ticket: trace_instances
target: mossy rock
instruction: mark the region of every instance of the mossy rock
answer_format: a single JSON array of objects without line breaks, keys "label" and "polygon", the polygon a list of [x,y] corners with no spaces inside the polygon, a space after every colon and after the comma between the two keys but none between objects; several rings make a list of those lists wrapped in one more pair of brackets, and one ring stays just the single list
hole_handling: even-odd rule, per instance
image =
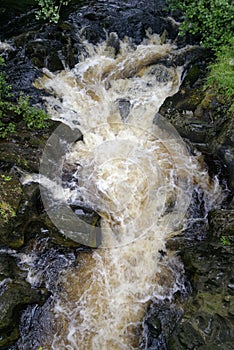
[{"label": "mossy rock", "polygon": [[0,349],[4,349],[16,341],[19,335],[18,326],[18,321],[20,313],[25,306],[29,304],[39,304],[43,303],[46,299],[48,293],[40,293],[42,292],[31,288],[29,283],[22,280],[14,281],[7,279],[5,283],[4,282],[4,287],[0,296]]},{"label": "mossy rock", "polygon": [[29,146],[27,143],[28,143],[25,139],[24,141],[24,145],[19,144],[21,143],[13,142],[1,142],[0,145],[0,161],[3,163],[11,165],[11,167],[15,165],[23,169],[37,171],[39,166],[39,161],[40,151],[38,151],[38,147],[32,147],[32,144],[29,150]]},{"label": "mossy rock", "polygon": [[170,338],[169,341],[168,346],[168,350],[190,350],[197,349],[201,346],[205,344],[205,342],[201,334],[193,326],[189,321],[185,321],[181,323],[180,323],[176,330]]},{"label": "mossy rock", "polygon": [[48,296],[48,292],[44,289],[32,289],[30,284],[25,281],[26,272],[20,270],[16,263],[16,259],[7,253],[1,253],[0,256],[0,328],[0,349],[5,349],[16,341],[19,336],[19,320],[22,310],[29,304],[43,304]]},{"label": "mossy rock", "polygon": [[189,85],[191,87],[197,82],[200,77],[202,73],[201,67],[195,64],[193,64],[188,71],[184,80],[183,84],[185,85]]},{"label": "mossy rock", "polygon": [[17,212],[21,201],[22,196],[22,192],[21,185],[18,179],[11,175],[4,173],[0,174],[0,227],[1,231],[0,240],[0,245],[9,247],[14,248],[21,246],[23,243],[23,239],[22,235],[18,233],[12,235],[12,227],[16,219]]},{"label": "mossy rock", "polygon": [[232,191],[234,192],[234,118],[229,118],[223,121],[226,121],[224,122],[219,134],[212,140],[211,145],[211,150],[223,163],[225,165],[228,176],[228,184]]},{"label": "mossy rock", "polygon": [[221,236],[226,236],[230,238],[230,239],[234,238],[234,210],[222,209],[213,209],[209,214],[209,227],[210,225],[209,233],[209,237],[218,238],[219,240]]},{"label": "mossy rock", "polygon": [[14,278],[14,277],[19,270],[17,266],[16,267],[15,259],[11,256],[6,253],[2,253],[4,254],[0,254],[0,281],[4,280],[6,278]]},{"label": "mossy rock", "polygon": [[[215,209],[209,215],[209,240],[203,241],[186,248],[182,248],[181,256],[185,267],[186,273],[190,281],[193,292],[185,304],[183,305],[184,313],[182,318],[177,325],[169,341],[169,350],[179,349],[183,350],[192,349],[230,349],[230,343],[234,338],[232,322],[234,310],[234,300],[233,293],[234,287],[232,270],[233,262],[233,246],[232,242],[233,232],[233,210],[227,210]],[[225,236],[230,239],[230,245],[225,245],[220,238]],[[200,338],[199,345],[195,340]]]}]

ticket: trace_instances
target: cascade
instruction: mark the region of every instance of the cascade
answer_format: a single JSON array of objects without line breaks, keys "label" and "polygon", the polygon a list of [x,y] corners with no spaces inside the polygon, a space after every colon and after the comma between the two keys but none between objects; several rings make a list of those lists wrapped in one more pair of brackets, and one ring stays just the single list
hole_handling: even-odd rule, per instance
[{"label": "cascade", "polygon": [[[48,141],[43,157],[39,176],[25,176],[24,183],[35,181],[40,183],[43,201],[48,214],[60,231],[68,237],[96,248],[79,254],[77,265],[62,274],[59,282],[60,288],[54,292],[54,322],[56,330],[52,337],[42,341],[43,350],[56,349],[102,350],[139,349],[144,317],[149,306],[155,300],[172,299],[175,292],[183,287],[183,267],[175,252],[167,251],[162,258],[161,251],[165,252],[167,239],[181,232],[186,225],[186,214],[194,189],[201,191],[214,202],[220,193],[218,186],[210,180],[206,170],[202,168],[197,157],[190,154],[186,145],[174,129],[158,112],[165,99],[178,91],[182,78],[183,67],[167,67],[161,61],[179,49],[170,42],[162,44],[159,36],[148,33],[146,39],[139,45],[133,44],[130,39],[119,40],[115,33],[111,33],[107,40],[97,45],[84,41],[84,49],[75,68],[55,73],[44,70],[44,75],[34,83],[36,87],[45,89],[49,93],[46,99],[47,109],[53,119],[62,122]],[[80,221],[71,207],[84,205],[96,211],[100,217],[100,238],[90,239],[91,225],[80,232]],[[69,179],[62,175],[70,173]]]}]

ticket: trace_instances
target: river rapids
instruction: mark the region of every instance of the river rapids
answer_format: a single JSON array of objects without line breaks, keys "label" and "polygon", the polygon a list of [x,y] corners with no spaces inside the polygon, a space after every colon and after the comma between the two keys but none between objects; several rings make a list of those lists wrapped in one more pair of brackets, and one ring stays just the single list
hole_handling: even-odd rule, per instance
[{"label": "river rapids", "polygon": [[[101,237],[95,249],[79,254],[77,265],[65,271],[60,277],[59,290],[54,291],[54,302],[53,306],[55,333],[41,342],[43,350],[131,350],[141,348],[144,317],[151,303],[157,300],[172,299],[175,292],[183,288],[183,267],[175,252],[166,251],[166,242],[168,238],[178,234],[186,227],[187,213],[193,191],[201,191],[210,203],[216,201],[220,194],[217,182],[211,181],[198,155],[191,155],[187,146],[174,129],[158,112],[165,99],[177,92],[181,84],[184,67],[167,66],[162,62],[179,50],[172,42],[162,43],[161,37],[149,33],[141,44],[136,45],[129,39],[119,40],[115,33],[111,33],[104,42],[94,45],[84,40],[79,62],[74,68],[55,73],[45,70],[43,76],[35,82],[35,87],[47,90],[46,105],[51,118],[59,121],[73,130],[79,130],[83,137],[71,143],[63,155],[60,187],[52,189],[53,179],[47,166],[41,169],[41,177],[33,180],[41,183],[45,206],[51,219],[62,233],[83,244],[83,239],[79,232],[79,222],[71,224],[68,218],[57,219],[55,211],[50,209],[51,197],[62,201],[68,206],[82,204],[96,211],[101,217]],[[63,171],[71,174],[69,180],[62,176]],[[32,178],[25,177],[25,183],[30,182]]]}]

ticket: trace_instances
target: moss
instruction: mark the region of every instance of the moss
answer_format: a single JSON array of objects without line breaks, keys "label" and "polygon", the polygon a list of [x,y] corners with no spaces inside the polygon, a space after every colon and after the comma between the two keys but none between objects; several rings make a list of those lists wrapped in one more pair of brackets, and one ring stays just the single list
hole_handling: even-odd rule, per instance
[{"label": "moss", "polygon": [[192,66],[188,72],[184,81],[184,84],[189,84],[191,86],[196,82],[201,74],[201,70],[199,66],[195,64],[193,65]]},{"label": "moss", "polygon": [[229,303],[225,303],[224,296],[221,294],[215,294],[208,292],[206,292],[202,291],[204,292],[199,292],[196,297],[197,303],[201,305],[202,305],[202,311],[208,314],[212,315],[217,314],[221,316],[226,317],[228,316],[229,312],[230,303],[234,301],[234,296],[229,295]]},{"label": "moss", "polygon": [[0,211],[1,221],[2,219],[4,223],[8,223],[12,218],[16,216],[16,212],[15,211],[11,206],[10,204],[4,201],[0,202]]},{"label": "moss", "polygon": [[22,237],[17,233],[15,237],[11,233],[11,226],[14,220],[16,219],[17,211],[21,201],[22,193],[21,185],[17,179],[8,174],[1,174],[0,177],[0,227],[1,231],[0,240],[0,244],[8,246],[8,242],[11,247],[16,247],[22,244]]}]

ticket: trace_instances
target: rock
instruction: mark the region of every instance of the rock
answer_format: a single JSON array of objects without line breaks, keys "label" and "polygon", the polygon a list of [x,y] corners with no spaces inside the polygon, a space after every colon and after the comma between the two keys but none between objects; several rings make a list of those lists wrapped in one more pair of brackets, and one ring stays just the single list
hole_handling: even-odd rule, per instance
[{"label": "rock", "polygon": [[15,342],[19,335],[18,330],[18,320],[20,315],[20,311],[28,304],[41,303],[45,301],[46,295],[40,294],[37,290],[31,289],[29,284],[27,282],[23,281],[14,282],[9,280],[4,283],[2,282],[0,301],[0,350],[10,345]]},{"label": "rock", "polygon": [[208,155],[212,154],[213,162],[219,161],[222,165],[224,173],[228,180],[228,185],[231,191],[234,191],[234,120],[231,111],[222,96],[209,89],[205,91],[203,87],[204,81],[203,76],[207,58],[200,56],[199,60],[190,67],[178,93],[173,96],[166,99],[159,112],[171,122],[183,138],[184,137],[194,144],[197,149]]},{"label": "rock", "polygon": [[166,300],[165,302],[161,302],[156,304],[152,304],[150,309],[144,321],[143,328],[144,328],[143,335],[140,348],[148,349],[163,350],[168,350],[167,343],[168,345],[168,340],[176,324],[181,316],[181,310],[172,303],[169,304]]},{"label": "rock", "polygon": [[[196,347],[200,349],[229,349],[234,339],[232,320],[233,315],[234,295],[231,287],[233,283],[232,270],[233,262],[233,235],[234,211],[230,210],[215,209],[209,215],[209,223],[210,227],[208,233],[209,239],[185,248],[181,248],[181,256],[185,267],[186,273],[192,285],[193,293],[184,305],[184,313],[179,323],[178,323],[169,340],[169,345],[168,349],[193,349]],[[221,239],[226,236],[225,240]]]},{"label": "rock", "polygon": [[205,342],[202,336],[193,326],[189,321],[183,321],[185,322],[181,322],[176,328],[176,331],[172,334],[174,335],[170,337],[168,345],[168,350],[178,350],[176,349],[185,350],[191,350],[196,348],[200,350],[200,346],[205,344]]},{"label": "rock", "polygon": [[24,274],[17,266],[14,258],[6,253],[0,253],[0,263],[1,273],[0,277],[1,281],[0,288],[0,349],[6,349],[6,347],[12,345],[17,339],[19,335],[19,318],[22,310],[28,304],[42,304],[49,295],[45,289],[36,290],[31,288],[30,284],[24,280]]},{"label": "rock", "polygon": [[234,120],[232,116],[223,124],[223,125],[219,134],[212,140],[211,145],[210,147],[213,153],[222,160],[222,161],[225,165],[227,169],[228,177],[228,183],[230,188],[234,191]]},{"label": "rock", "polygon": [[21,336],[17,343],[16,347],[11,350],[24,349],[34,349],[38,350],[40,347],[44,348],[43,344],[45,337],[47,341],[50,339],[52,344],[54,335],[57,331],[56,326],[53,321],[53,298],[51,297],[42,306],[38,305],[29,305],[22,315],[21,320],[21,328],[20,330]]},{"label": "rock", "polygon": [[231,239],[233,239],[234,231],[234,210],[224,209],[213,209],[209,214],[209,221],[210,229],[208,233],[211,238],[220,239],[221,235],[226,236],[230,238]]},{"label": "rock", "polygon": [[14,95],[16,97],[23,93],[25,95],[30,95],[30,101],[38,103],[42,99],[38,92],[33,86],[34,80],[39,77],[39,72],[36,68],[25,56],[21,57],[21,51],[15,51],[15,54],[6,61],[6,66],[3,68],[7,75],[7,80],[13,89]]},{"label": "rock", "polygon": [[115,57],[119,52],[120,46],[120,42],[118,37],[116,33],[110,33],[109,37],[108,37],[106,45],[107,45],[107,49],[110,48],[113,53],[113,57]]},{"label": "rock", "polygon": [[119,111],[121,116],[122,120],[125,120],[129,114],[131,106],[130,100],[122,98],[124,99],[119,99],[116,101],[118,104]]},{"label": "rock", "polygon": [[145,35],[146,29],[147,31],[150,27],[154,33],[162,34],[165,30],[167,32],[170,39],[174,39],[177,35],[178,31],[173,22],[162,16],[165,8],[165,2],[160,0],[150,0],[146,2],[140,2],[137,0],[123,2],[121,1],[111,1],[106,7],[105,3],[98,2],[82,7],[79,11],[75,11],[69,15],[68,21],[71,23],[79,23],[80,28],[84,28],[83,33],[88,40],[92,42],[96,42],[105,39],[107,33],[116,32],[119,38],[122,39],[126,36],[131,37],[135,43],[140,43]]},{"label": "rock", "polygon": [[20,203],[22,196],[22,192],[21,185],[17,178],[3,172],[0,176],[0,227],[1,231],[0,240],[0,246],[5,246],[13,248],[20,247],[23,243],[23,237],[21,233],[17,232],[15,234],[12,232],[12,228],[15,222],[17,213]]},{"label": "rock", "polygon": [[12,279],[15,275],[18,270],[17,266],[16,265],[15,260],[13,257],[6,253],[2,253],[0,256],[0,280],[2,281],[7,278],[8,278]]}]

